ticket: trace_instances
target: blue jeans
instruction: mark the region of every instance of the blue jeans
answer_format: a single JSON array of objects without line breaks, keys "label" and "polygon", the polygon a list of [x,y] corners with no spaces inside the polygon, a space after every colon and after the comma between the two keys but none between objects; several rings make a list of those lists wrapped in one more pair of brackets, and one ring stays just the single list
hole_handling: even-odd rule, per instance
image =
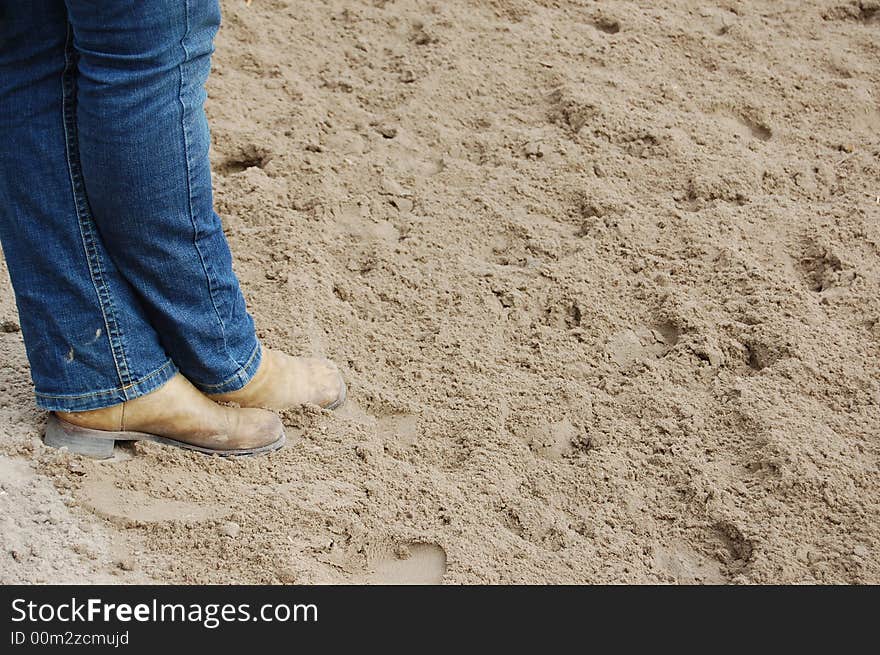
[{"label": "blue jeans", "polygon": [[204,87],[220,17],[218,0],[0,0],[0,238],[13,284],[38,404],[47,410],[82,411],[118,404],[155,390],[179,371],[204,392],[217,393],[238,390],[250,380],[260,363],[260,347],[237,280],[219,217],[213,211]]}]

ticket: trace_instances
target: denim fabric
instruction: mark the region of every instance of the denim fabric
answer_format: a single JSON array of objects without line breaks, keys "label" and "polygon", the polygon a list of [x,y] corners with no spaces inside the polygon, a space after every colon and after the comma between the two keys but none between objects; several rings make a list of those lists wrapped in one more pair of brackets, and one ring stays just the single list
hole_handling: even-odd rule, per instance
[{"label": "denim fabric", "polygon": [[209,133],[203,106],[214,38],[221,19],[217,0],[0,0],[0,237],[15,292],[38,404],[48,410],[78,411],[108,406],[151,392],[179,371],[205,392],[227,392],[243,387],[260,364],[260,348],[237,280],[219,217],[214,213],[208,155]]}]

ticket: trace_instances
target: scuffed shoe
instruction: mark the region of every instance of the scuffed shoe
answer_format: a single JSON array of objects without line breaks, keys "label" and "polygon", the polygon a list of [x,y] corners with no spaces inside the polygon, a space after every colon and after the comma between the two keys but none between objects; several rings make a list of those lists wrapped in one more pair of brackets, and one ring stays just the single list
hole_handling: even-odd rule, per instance
[{"label": "scuffed shoe", "polygon": [[237,391],[209,396],[215,400],[235,403],[243,407],[258,407],[277,410],[287,409],[308,403],[317,405],[330,410],[340,407],[345,401],[347,390],[339,370],[332,361],[321,358],[293,357],[282,352],[264,348],[261,363],[254,377],[242,388]]},{"label": "scuffed shoe", "polygon": [[253,455],[274,451],[286,442],[281,419],[272,412],[259,409],[233,408],[217,404],[204,395],[179,373],[158,389],[141,397],[106,408],[81,412],[55,412],[50,416],[44,441],[49,446],[66,447],[72,452],[98,458],[112,457],[114,441],[147,440],[210,454],[229,455]]}]

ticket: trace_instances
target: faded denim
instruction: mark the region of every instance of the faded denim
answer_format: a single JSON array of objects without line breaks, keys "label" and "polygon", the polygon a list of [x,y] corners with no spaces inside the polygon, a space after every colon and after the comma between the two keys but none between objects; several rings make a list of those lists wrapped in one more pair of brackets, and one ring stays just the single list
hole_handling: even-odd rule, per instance
[{"label": "faded denim", "polygon": [[117,404],[155,390],[179,370],[198,387],[209,394],[237,390],[250,380],[260,363],[260,347],[235,274],[220,220],[213,208],[209,161],[209,131],[203,107],[214,37],[221,21],[217,0],[0,0],[0,237],[15,293],[38,405],[48,410],[81,411]]}]

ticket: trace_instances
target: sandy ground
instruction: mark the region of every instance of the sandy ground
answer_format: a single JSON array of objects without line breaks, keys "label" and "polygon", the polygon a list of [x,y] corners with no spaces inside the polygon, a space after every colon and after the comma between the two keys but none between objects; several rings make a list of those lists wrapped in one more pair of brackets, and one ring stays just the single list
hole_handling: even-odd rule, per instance
[{"label": "sandy ground", "polygon": [[327,354],[340,362],[350,383],[351,403],[338,414],[307,407],[284,415],[292,444],[266,458],[222,460],[149,445],[123,449],[109,463],[88,461],[43,447],[9,285],[0,295],[0,580],[297,583],[394,581],[462,583],[702,582],[711,583],[880,582],[880,137],[880,1],[597,2],[553,0],[229,1],[209,87],[217,208],[224,218],[240,276],[264,343],[294,352]]}]

